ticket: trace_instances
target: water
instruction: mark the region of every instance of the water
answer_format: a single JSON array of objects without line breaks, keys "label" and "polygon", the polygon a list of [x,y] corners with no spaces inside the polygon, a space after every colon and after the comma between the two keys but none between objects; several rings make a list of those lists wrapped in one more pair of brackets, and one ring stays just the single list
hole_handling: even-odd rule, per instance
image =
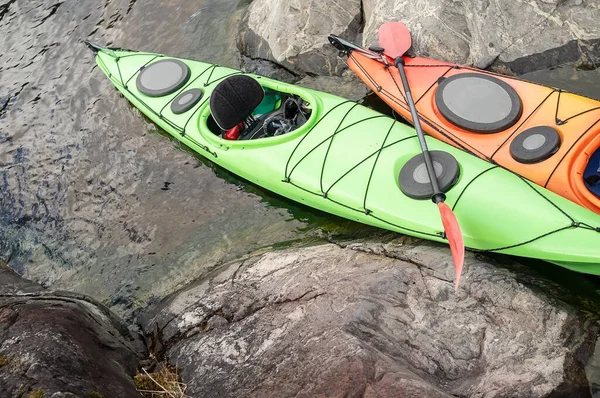
[{"label": "water", "polygon": [[[249,0],[185,0],[174,2],[155,0],[68,0],[54,3],[40,0],[16,0],[0,6],[0,222],[0,257],[20,274],[56,289],[68,289],[93,296],[129,320],[135,312],[221,263],[263,247],[287,245],[332,235],[371,236],[381,232],[307,208],[251,185],[191,152],[159,129],[130,105],[99,72],[83,40],[207,61],[237,68],[240,62],[234,43],[235,28]],[[598,71],[583,72],[564,68],[530,74],[523,77],[599,98],[600,78]],[[387,111],[372,95],[364,103],[379,110]],[[557,268],[532,261],[531,267]],[[581,275],[567,273],[576,285]]]},{"label": "water", "polygon": [[71,0],[53,3],[37,0],[15,1],[0,9],[0,204],[0,257],[19,273],[54,289],[67,289],[93,296],[127,319],[138,309],[165,296],[216,265],[262,247],[291,244],[300,240],[317,239],[330,233],[369,229],[304,208],[252,186],[195,155],[155,127],[120,95],[97,68],[83,40],[210,61],[233,67],[238,67],[232,28],[242,15],[244,2],[230,0],[165,2],[160,0],[92,1]]}]

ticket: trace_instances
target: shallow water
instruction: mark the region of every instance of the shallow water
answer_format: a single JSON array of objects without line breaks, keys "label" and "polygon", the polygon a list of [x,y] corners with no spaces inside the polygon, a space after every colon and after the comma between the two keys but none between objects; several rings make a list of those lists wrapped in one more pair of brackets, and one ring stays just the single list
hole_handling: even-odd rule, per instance
[{"label": "shallow water", "polygon": [[[86,39],[102,44],[161,53],[238,67],[239,61],[233,38],[234,28],[249,0],[183,0],[178,2],[123,0],[70,0],[51,2],[36,0],[11,0],[0,7],[0,257],[19,273],[55,289],[67,289],[93,296],[129,320],[135,311],[160,298],[222,262],[264,247],[294,244],[297,240],[318,239],[330,234],[373,235],[381,231],[308,209],[247,183],[191,152],[162,132],[131,106],[95,66],[93,57],[82,41]],[[525,77],[592,96],[600,94],[600,77],[596,71],[582,73],[563,68]],[[381,109],[373,97],[366,104]]]},{"label": "shallow water", "polygon": [[0,9],[0,81],[0,256],[21,274],[55,289],[67,289],[91,295],[127,318],[135,309],[165,295],[218,264],[262,247],[318,237],[329,230],[363,230],[351,223],[313,212],[245,183],[177,144],[141,115],[112,86],[95,66],[92,55],[82,40],[211,61],[236,68],[236,52],[217,43],[233,43],[231,27],[241,15],[243,2],[228,0],[164,2],[159,0],[139,2],[133,0],[104,2],[72,0],[53,3],[36,0],[17,0]]}]

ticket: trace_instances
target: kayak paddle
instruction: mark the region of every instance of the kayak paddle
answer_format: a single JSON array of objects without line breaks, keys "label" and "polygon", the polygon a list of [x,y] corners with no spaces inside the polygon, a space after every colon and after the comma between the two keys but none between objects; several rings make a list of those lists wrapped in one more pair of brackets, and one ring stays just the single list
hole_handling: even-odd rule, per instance
[{"label": "kayak paddle", "polygon": [[440,189],[423,132],[405,73],[403,56],[412,45],[410,32],[402,22],[388,22],[381,26],[378,33],[379,44],[382,48],[384,56],[394,59],[394,65],[399,71],[410,109],[414,126],[417,132],[429,178],[434,192],[431,200],[438,205],[445,233],[449,243],[454,263],[455,273],[455,291],[457,291],[464,261],[464,240],[457,220],[453,212],[445,202],[446,196]]}]

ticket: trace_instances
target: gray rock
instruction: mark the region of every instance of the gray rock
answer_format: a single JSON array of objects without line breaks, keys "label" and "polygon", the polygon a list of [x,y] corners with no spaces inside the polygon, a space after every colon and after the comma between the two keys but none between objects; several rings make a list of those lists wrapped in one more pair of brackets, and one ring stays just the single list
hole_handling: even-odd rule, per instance
[{"label": "gray rock", "polygon": [[83,397],[94,391],[105,397],[139,397],[131,378],[136,373],[138,360],[147,355],[140,340],[115,318],[103,306],[84,296],[65,292],[51,292],[22,279],[0,263],[0,391],[3,396],[28,396],[30,391],[43,391],[45,397]]},{"label": "gray rock", "polygon": [[590,396],[584,365],[591,355],[598,332],[597,316],[581,312],[554,297],[561,290],[549,281],[536,285],[507,269],[468,253],[460,293],[454,294],[451,258],[446,247],[432,243],[400,244],[374,244],[322,245],[259,255],[228,265],[169,298],[144,316],[144,329],[153,350],[180,366],[190,395],[206,397],[292,397],[337,396],[398,397],[426,397]]},{"label": "gray rock", "polygon": [[364,98],[369,92],[368,88],[355,74],[350,71],[346,71],[350,73],[343,73],[342,77],[326,76],[306,76],[295,84],[305,87],[332,94],[355,101],[358,101]]},{"label": "gray rock", "polygon": [[238,42],[238,47],[243,55],[255,59],[261,59],[275,62],[293,73],[300,75],[307,73],[334,75],[340,74],[344,65],[342,60],[337,57],[337,51],[327,42],[327,36],[331,33],[354,39],[358,36],[362,24],[361,0],[338,0],[334,2],[311,0],[256,0],[251,3],[241,25]]},{"label": "gray rock", "polygon": [[363,4],[365,17],[364,44],[368,45],[377,42],[377,30],[382,23],[390,21],[402,21],[410,28],[414,52],[419,55],[484,68],[494,64],[506,65],[519,74],[571,62],[597,66],[600,62],[600,7],[596,1],[585,1],[531,0],[525,1],[505,0],[491,1],[469,0],[461,2],[451,2],[440,0],[411,1],[405,0],[365,0]]}]

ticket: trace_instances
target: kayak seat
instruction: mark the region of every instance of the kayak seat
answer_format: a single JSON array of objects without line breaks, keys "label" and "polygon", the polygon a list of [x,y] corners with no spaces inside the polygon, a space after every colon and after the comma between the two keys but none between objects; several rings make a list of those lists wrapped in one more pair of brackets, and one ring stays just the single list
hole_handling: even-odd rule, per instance
[{"label": "kayak seat", "polygon": [[265,95],[263,88],[256,79],[246,75],[233,75],[218,84],[211,95],[210,102],[210,110],[216,124],[223,130],[228,130],[243,122],[248,128],[256,122],[252,114],[255,109],[262,101]]}]

